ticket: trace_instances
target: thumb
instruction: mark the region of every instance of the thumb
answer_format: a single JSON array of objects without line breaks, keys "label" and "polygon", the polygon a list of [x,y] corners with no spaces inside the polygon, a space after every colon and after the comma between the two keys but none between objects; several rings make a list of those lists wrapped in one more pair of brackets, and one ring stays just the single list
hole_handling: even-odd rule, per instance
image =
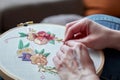
[{"label": "thumb", "polygon": [[90,36],[87,36],[78,40],[76,40],[76,42],[80,42],[87,46],[87,47],[92,48],[92,44],[94,43],[94,39],[92,35],[88,35]]}]

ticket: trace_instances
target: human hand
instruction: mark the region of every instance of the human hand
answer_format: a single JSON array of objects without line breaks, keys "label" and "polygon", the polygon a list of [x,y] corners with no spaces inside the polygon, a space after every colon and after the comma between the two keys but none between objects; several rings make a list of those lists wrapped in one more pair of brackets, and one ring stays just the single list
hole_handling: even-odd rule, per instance
[{"label": "human hand", "polygon": [[59,50],[57,54],[53,59],[55,65],[59,75],[61,79],[62,80],[99,80],[96,74],[95,68],[93,62],[90,57],[88,53],[88,50],[87,49],[83,44],[72,41],[70,42],[68,42],[67,45],[63,45],[60,50]]},{"label": "human hand", "polygon": [[100,49],[109,48],[111,43],[113,42],[111,41],[107,41],[110,40],[110,35],[112,34],[112,30],[103,26],[103,25],[98,24],[95,22],[89,19],[85,18],[84,19],[72,22],[67,24],[66,27],[67,27],[66,30],[64,42],[65,40],[65,42],[69,40],[74,40],[78,42],[80,42],[86,45],[87,47],[95,49]]}]

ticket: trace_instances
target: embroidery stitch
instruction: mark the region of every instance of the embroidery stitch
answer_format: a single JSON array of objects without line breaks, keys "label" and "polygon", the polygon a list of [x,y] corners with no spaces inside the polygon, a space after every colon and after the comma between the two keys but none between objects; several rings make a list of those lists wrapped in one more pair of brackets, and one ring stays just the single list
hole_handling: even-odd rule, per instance
[{"label": "embroidery stitch", "polygon": [[33,64],[38,66],[39,70],[38,71],[42,73],[41,77],[43,80],[43,76],[45,79],[45,75],[43,75],[43,72],[47,72],[51,74],[54,74],[52,73],[57,74],[57,72],[55,68],[56,67],[47,66],[48,60],[47,62],[47,58],[50,54],[51,53],[47,53],[46,54],[45,49],[43,49],[39,51],[35,49],[36,50],[31,49],[30,47],[30,43],[24,44],[22,40],[19,40],[18,48],[17,52],[18,56],[18,58],[22,58],[22,61],[29,61]]},{"label": "embroidery stitch", "polygon": [[39,45],[43,45],[49,43],[54,45],[55,43],[55,41],[60,42],[62,42],[62,39],[60,39],[57,37],[56,36],[56,35],[48,31],[49,32],[41,31],[36,32],[36,30],[29,28],[29,32],[27,33],[19,32],[19,35],[21,36],[17,37],[13,37],[5,39],[5,42],[8,43],[8,40],[16,38],[21,38],[28,37],[26,38],[30,41],[34,41],[33,42]]},{"label": "embroidery stitch", "polygon": [[[38,71],[40,72],[40,76],[41,80],[45,80],[45,76],[46,75],[42,74],[46,72],[52,74],[57,74],[57,72],[55,68],[56,67],[52,67],[47,65],[48,63],[47,57],[52,53],[48,52],[45,52],[45,49],[39,49],[41,50],[33,49],[31,48],[30,41],[34,42],[36,44],[40,45],[44,45],[49,43],[55,45],[56,42],[62,42],[62,39],[61,39],[57,37],[56,36],[56,35],[48,31],[38,31],[38,32],[35,30],[31,28],[29,28],[29,32],[28,33],[22,32],[17,33],[20,35],[16,37],[11,37],[4,40],[7,44],[9,42],[7,41],[14,39],[21,38],[19,41],[18,46],[18,50],[16,52],[18,56],[18,58],[22,60],[22,61],[31,62],[31,64],[38,66]],[[29,41],[28,43],[24,43],[22,39],[25,38]]]}]

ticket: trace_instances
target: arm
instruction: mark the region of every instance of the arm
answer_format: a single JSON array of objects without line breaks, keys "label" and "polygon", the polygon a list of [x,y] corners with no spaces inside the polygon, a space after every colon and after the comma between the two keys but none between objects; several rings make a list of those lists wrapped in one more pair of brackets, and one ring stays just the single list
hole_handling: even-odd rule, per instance
[{"label": "arm", "polygon": [[120,50],[120,31],[112,30],[111,30],[109,35],[110,45],[107,47],[112,48],[119,50]]}]

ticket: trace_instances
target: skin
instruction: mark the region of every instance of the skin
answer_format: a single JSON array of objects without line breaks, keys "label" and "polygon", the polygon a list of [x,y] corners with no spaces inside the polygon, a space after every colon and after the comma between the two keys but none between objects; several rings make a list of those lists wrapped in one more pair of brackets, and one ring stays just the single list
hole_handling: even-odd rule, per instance
[{"label": "skin", "polygon": [[95,49],[101,49],[108,48],[112,48],[120,50],[120,38],[119,34],[120,36],[120,31],[113,30],[108,28],[93,21],[89,19],[85,18],[84,19],[69,23],[65,26],[67,27],[66,30],[65,37],[64,41],[66,42],[67,41],[74,40],[80,43],[80,42],[84,44],[88,47]]},{"label": "skin", "polygon": [[97,77],[94,65],[88,53],[88,51],[86,47],[87,46],[85,46],[82,44],[78,44],[77,42],[73,41],[72,44],[70,41],[70,43],[68,42],[67,44],[62,46],[60,50],[59,50],[57,54],[53,59],[55,65],[59,75],[61,79],[62,80],[99,80],[99,78]]},{"label": "skin", "polygon": [[120,31],[113,30],[108,28],[93,21],[89,19],[85,18],[84,19],[72,22],[67,24],[66,27],[65,37],[63,46],[61,46],[61,48],[58,52],[57,54],[53,59],[55,65],[59,75],[61,79],[62,80],[99,80],[98,76],[96,74],[95,68],[93,63],[88,53],[87,48],[88,47],[94,49],[115,48],[114,49],[120,50]]}]

